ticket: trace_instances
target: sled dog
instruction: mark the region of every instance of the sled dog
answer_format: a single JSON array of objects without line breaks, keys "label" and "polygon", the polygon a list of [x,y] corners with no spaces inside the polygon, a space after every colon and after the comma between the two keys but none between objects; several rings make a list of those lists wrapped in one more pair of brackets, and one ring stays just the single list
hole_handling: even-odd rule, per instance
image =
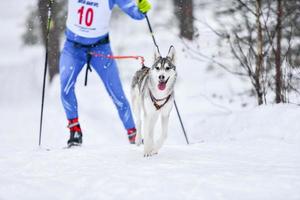
[{"label": "sled dog", "polygon": [[[176,68],[174,64],[175,50],[173,46],[170,46],[167,57],[162,57],[155,53],[154,65],[150,68],[145,66],[136,72],[133,78],[131,86],[131,96],[133,112],[136,119],[137,127],[137,133],[135,143],[138,145],[144,143],[144,156],[147,157],[158,153],[159,150],[162,146],[167,137],[169,117],[173,106],[174,98],[174,87],[177,75]],[[160,116],[161,123],[161,133],[158,137],[158,141],[154,141],[154,128]]]}]

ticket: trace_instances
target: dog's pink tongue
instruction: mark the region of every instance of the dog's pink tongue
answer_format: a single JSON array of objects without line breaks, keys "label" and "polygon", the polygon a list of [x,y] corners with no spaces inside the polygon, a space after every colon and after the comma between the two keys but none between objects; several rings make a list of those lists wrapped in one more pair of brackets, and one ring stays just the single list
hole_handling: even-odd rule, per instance
[{"label": "dog's pink tongue", "polygon": [[158,84],[159,91],[160,90],[164,90],[166,87],[166,83],[162,82]]}]

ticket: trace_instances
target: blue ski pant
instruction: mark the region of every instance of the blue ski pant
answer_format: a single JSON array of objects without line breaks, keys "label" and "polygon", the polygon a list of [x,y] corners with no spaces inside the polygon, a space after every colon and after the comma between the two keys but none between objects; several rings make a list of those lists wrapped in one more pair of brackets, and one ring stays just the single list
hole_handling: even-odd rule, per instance
[{"label": "blue ski pant", "polygon": [[[62,102],[67,118],[70,119],[78,118],[78,108],[76,96],[75,92],[75,88],[76,80],[80,72],[83,68],[87,62],[87,54],[89,51],[105,55],[113,55],[109,43],[100,45],[92,48],[78,47],[72,42],[67,40],[61,53],[59,70],[60,70],[61,98]],[[91,67],[94,69],[101,79],[108,93],[112,99],[118,111],[119,116],[126,130],[127,129],[134,128],[135,126],[130,106],[126,97],[123,90],[119,75],[119,72],[115,60],[101,57],[92,56],[90,63]]]}]

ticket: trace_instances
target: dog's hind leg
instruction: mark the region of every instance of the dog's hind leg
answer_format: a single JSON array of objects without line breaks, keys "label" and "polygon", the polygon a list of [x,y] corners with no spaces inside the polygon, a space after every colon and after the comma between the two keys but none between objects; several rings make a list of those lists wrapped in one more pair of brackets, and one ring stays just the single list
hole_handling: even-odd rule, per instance
[{"label": "dog's hind leg", "polygon": [[136,136],[135,143],[137,146],[141,145],[143,141],[142,139],[141,128],[141,106],[142,108],[141,102],[141,98],[139,94],[138,88],[134,87],[131,92],[131,96],[133,111],[134,115],[136,119],[136,126],[137,132]]},{"label": "dog's hind leg", "polygon": [[168,114],[162,114],[161,119],[161,128],[162,130],[161,135],[156,142],[154,146],[153,153],[156,154],[157,154],[160,148],[161,148],[165,141],[167,137],[168,131],[169,117],[170,113],[166,113]]}]

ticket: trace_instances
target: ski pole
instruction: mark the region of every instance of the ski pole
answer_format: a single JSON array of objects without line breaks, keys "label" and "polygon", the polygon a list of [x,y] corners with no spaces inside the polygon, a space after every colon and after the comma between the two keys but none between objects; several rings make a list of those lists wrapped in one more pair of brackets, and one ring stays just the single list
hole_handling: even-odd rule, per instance
[{"label": "ski pole", "polygon": [[[178,107],[177,106],[175,99],[174,100],[174,104],[176,109],[177,115],[179,119],[181,126],[183,132],[186,140],[187,144],[189,144],[189,142],[186,131],[185,130],[184,125],[181,118]],[[153,31],[150,21],[146,13],[145,16],[147,21],[148,27],[152,37],[153,42],[156,47],[159,54],[160,55],[161,55],[159,49],[159,48],[156,42]]]},{"label": "ski pole", "polygon": [[42,132],[43,119],[44,103],[45,95],[46,77],[47,73],[48,59],[48,51],[49,35],[51,23],[51,19],[52,15],[51,9],[53,2],[53,0],[49,0],[48,12],[47,25],[46,37],[45,46],[45,51],[46,49],[45,56],[45,62],[44,69],[43,80],[42,97],[41,109],[40,120],[39,137],[39,146],[41,146]]},{"label": "ski pole", "polygon": [[149,30],[151,34],[153,42],[155,46],[156,47],[159,54],[161,57],[160,51],[155,39],[154,35],[153,30],[148,17],[146,13],[145,14],[146,19],[148,26]]},{"label": "ski pole", "polygon": [[178,117],[183,131],[187,144],[189,144],[189,142],[185,129],[180,115],[178,107],[174,98],[174,103]]}]

